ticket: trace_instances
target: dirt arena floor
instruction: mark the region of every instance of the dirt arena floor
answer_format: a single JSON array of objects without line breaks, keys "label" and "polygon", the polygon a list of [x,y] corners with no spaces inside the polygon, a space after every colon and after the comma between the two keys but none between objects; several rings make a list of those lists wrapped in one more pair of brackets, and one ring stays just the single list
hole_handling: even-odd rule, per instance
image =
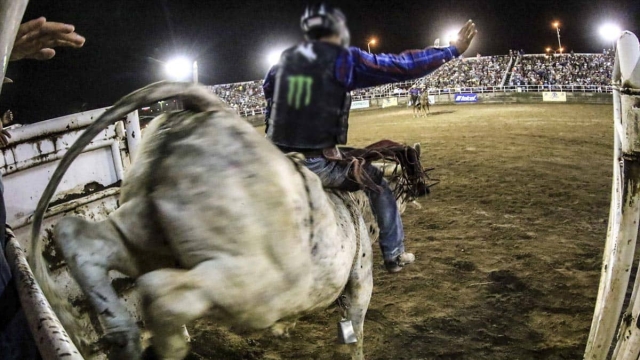
[{"label": "dirt arena floor", "polygon": [[[423,147],[423,165],[437,168],[432,174],[441,181],[429,197],[421,200],[422,209],[409,208],[403,216],[408,250],[415,252],[418,261],[397,275],[388,274],[382,269],[380,252],[376,245],[375,287],[365,324],[365,351],[367,359],[485,359],[490,360],[581,359],[586,343],[596,297],[607,225],[612,169],[612,106],[599,105],[538,104],[534,105],[465,105],[432,107],[432,115],[427,118],[413,118],[409,109],[401,108],[353,113],[351,118],[350,145],[361,146],[385,138],[408,143],[420,142]],[[289,339],[274,338],[267,332],[233,334],[204,319],[190,326],[194,338],[192,359],[348,359],[346,347],[336,345],[338,311],[333,307],[298,322]]]}]

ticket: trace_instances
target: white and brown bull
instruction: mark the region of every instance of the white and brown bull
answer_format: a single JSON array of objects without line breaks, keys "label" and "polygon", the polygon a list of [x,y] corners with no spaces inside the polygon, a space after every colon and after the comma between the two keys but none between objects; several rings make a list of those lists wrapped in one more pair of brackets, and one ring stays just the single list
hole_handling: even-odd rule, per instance
[{"label": "white and brown bull", "polygon": [[161,83],[152,85],[126,96],[88,128],[62,159],[43,195],[34,216],[30,262],[40,286],[77,345],[83,347],[83,331],[66,299],[56,292],[42,255],[42,243],[39,238],[43,214],[67,168],[98,132],[130,112],[147,104],[174,97],[182,98],[186,111],[161,115],[147,128],[134,162],[121,186],[120,206],[107,220],[95,223],[72,217],[63,218],[55,227],[54,237],[73,275],[99,317],[106,339],[112,345],[111,358],[135,359],[141,356],[140,330],[114,291],[108,276],[111,269],[135,279],[142,301],[145,326],[152,332],[151,344],[161,359],[183,359],[189,351],[181,326],[203,316],[212,316],[223,324],[259,329],[271,328],[276,332],[283,332],[284,325],[307,313],[327,307],[342,294],[346,297],[344,315],[352,322],[357,342],[350,345],[352,359],[363,359],[363,323],[372,292],[372,246],[368,230],[377,228],[364,193],[325,192],[317,176],[283,154],[203,87],[181,83]]}]

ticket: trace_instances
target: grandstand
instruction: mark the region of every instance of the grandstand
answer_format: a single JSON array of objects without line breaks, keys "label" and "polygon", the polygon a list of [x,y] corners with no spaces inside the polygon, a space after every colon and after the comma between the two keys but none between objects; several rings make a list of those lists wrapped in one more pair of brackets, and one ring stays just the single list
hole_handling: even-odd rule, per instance
[{"label": "grandstand", "polygon": [[[408,88],[415,85],[427,90],[431,94],[470,92],[535,92],[553,90],[591,92],[604,92],[609,90],[614,59],[613,52],[606,51],[601,54],[557,54],[547,55],[541,54],[525,55],[514,53],[509,55],[480,57],[457,59],[447,63],[428,76],[412,81],[354,90],[351,97],[355,100],[406,96]],[[238,112],[242,117],[263,114],[266,104],[262,90],[262,80],[246,82],[208,86],[209,89]]]}]

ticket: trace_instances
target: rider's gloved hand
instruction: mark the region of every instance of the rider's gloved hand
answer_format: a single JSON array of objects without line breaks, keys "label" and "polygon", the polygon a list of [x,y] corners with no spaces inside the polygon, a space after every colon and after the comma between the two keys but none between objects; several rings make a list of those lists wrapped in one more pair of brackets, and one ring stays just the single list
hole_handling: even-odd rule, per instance
[{"label": "rider's gloved hand", "polygon": [[471,42],[477,33],[476,26],[470,19],[462,28],[459,32],[456,40],[450,42],[450,45],[455,46],[457,49],[460,56],[469,48]]}]

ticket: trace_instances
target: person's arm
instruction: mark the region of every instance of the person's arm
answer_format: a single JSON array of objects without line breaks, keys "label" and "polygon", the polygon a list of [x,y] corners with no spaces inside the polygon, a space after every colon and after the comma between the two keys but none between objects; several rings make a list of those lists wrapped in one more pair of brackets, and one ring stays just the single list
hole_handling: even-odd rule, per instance
[{"label": "person's arm", "polygon": [[428,48],[421,50],[409,50],[397,55],[384,54],[376,55],[368,53],[356,48],[351,48],[338,59],[336,66],[336,77],[344,83],[349,90],[414,79],[428,75],[446,62],[464,53],[477,33],[474,23],[470,20],[459,31],[457,40],[451,43],[449,47],[437,48]]},{"label": "person's arm", "polygon": [[274,65],[268,72],[264,80],[262,87],[266,102],[265,117],[265,134],[268,129],[268,124],[270,117],[271,111],[274,92],[275,80],[275,74],[277,70],[277,65]]},{"label": "person's arm", "polygon": [[47,60],[55,57],[55,50],[52,48],[62,46],[66,47],[81,48],[84,44],[85,38],[77,34],[73,25],[66,24],[55,22],[49,22],[43,17],[29,21],[20,25],[11,54],[10,61],[25,59]]},{"label": "person's arm", "polygon": [[422,77],[427,75],[435,70],[443,64],[460,55],[454,46],[443,48],[429,48],[421,50],[409,50],[397,55],[391,54],[381,54],[377,55],[368,53],[356,48],[350,48],[346,58],[338,60],[353,63],[353,70],[351,74],[341,74],[338,78],[346,79],[345,83],[349,89],[364,88],[384,84],[404,81]]}]

